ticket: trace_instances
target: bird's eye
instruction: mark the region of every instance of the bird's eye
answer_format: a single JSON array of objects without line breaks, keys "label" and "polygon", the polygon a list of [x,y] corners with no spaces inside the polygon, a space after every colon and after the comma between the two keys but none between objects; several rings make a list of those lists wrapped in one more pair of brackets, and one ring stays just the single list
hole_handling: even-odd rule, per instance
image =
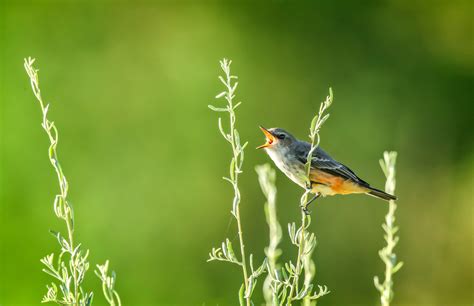
[{"label": "bird's eye", "polygon": [[277,138],[282,140],[285,139],[286,135],[285,137],[285,134],[281,134],[277,135]]}]

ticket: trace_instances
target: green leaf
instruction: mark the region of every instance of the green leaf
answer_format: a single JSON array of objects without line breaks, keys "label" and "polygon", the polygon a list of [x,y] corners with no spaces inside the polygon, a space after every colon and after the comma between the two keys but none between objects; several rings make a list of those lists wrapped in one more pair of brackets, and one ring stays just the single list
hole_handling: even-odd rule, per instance
[{"label": "green leaf", "polygon": [[402,267],[404,263],[403,262],[399,262],[392,270],[392,274],[394,274],[398,272]]},{"label": "green leaf", "polygon": [[233,107],[234,111],[238,106],[240,106],[242,102],[237,102],[239,103],[236,103]]},{"label": "green leaf", "polygon": [[57,240],[58,235],[60,235],[60,233],[50,229],[49,232],[49,233],[55,237]]},{"label": "green leaf", "polygon": [[235,260],[237,259],[234,252],[231,241],[228,239],[226,239],[226,246],[228,254],[228,256],[231,260]]},{"label": "green leaf", "polygon": [[219,108],[212,105],[208,105],[208,109],[209,108],[214,111],[217,112],[226,112],[229,110],[226,108]]},{"label": "green leaf", "polygon": [[91,292],[87,298],[85,302],[86,306],[88,306],[92,305],[93,299],[93,292]]},{"label": "green leaf", "polygon": [[234,129],[234,138],[236,145],[237,148],[240,148],[240,136],[237,130],[238,129]]},{"label": "green leaf", "polygon": [[218,77],[221,82],[225,85],[227,85],[226,79],[225,81],[224,78],[221,76]]},{"label": "green leaf", "polygon": [[239,302],[241,306],[245,306],[245,300],[244,298],[245,288],[244,284],[242,284],[239,291]]},{"label": "green leaf", "polygon": [[218,124],[219,130],[222,135],[225,139],[228,139],[227,134],[226,134],[222,125],[222,120],[220,116],[218,119]]},{"label": "green leaf", "polygon": [[231,180],[234,181],[235,177],[235,160],[236,159],[232,158],[230,165],[229,171]]},{"label": "green leaf", "polygon": [[220,98],[226,94],[226,92],[224,91],[222,92],[215,96],[217,97],[215,97],[216,99]]},{"label": "green leaf", "polygon": [[318,127],[319,128],[323,125],[325,121],[329,118],[330,114],[326,114],[320,121]]},{"label": "green leaf", "polygon": [[238,85],[238,82],[235,82],[233,88],[232,86],[231,92],[234,92],[236,89]]},{"label": "green leaf", "polygon": [[311,133],[313,133],[314,130],[317,122],[318,120],[318,116],[316,116],[312,119],[311,123],[310,128]]}]

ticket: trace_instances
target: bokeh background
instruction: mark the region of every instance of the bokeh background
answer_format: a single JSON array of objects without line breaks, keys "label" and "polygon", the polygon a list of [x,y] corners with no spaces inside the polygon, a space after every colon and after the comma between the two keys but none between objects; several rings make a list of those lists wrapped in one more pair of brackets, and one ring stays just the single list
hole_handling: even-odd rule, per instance
[{"label": "bokeh background", "polygon": [[[264,152],[253,149],[264,141],[257,125],[285,127],[301,138],[306,137],[311,118],[332,85],[336,97],[323,131],[321,146],[374,185],[382,188],[385,180],[377,162],[385,149],[399,151],[398,180],[400,243],[396,250],[405,267],[395,276],[395,305],[473,305],[473,188],[474,184],[473,123],[473,7],[471,1],[279,1],[250,2],[193,1],[4,1],[0,3],[1,107],[0,305],[37,305],[51,279],[41,271],[40,258],[58,248],[48,229],[65,230],[52,211],[52,201],[59,187],[47,157],[47,139],[40,126],[41,115],[22,65],[23,57],[36,56],[44,99],[51,103],[50,115],[60,129],[59,157],[70,183],[70,197],[75,207],[77,240],[90,250],[93,265],[109,259],[118,276],[118,289],[125,305],[236,305],[241,278],[238,268],[224,263],[206,263],[208,251],[227,237],[236,242],[235,222],[229,225],[232,193],[229,185],[220,178],[227,173],[230,151],[217,129],[217,115],[206,107],[221,104],[213,98],[221,89],[218,60],[224,57],[233,59],[233,72],[239,76],[238,99],[244,102],[238,111],[238,125],[242,138],[249,141],[241,183],[243,228],[248,251],[261,261],[268,233],[264,217],[263,202],[253,167],[270,161]],[[383,266],[376,252],[383,246],[381,225],[388,206],[383,202],[365,196],[323,198],[314,208],[311,229],[317,233],[319,243],[314,255],[317,266],[317,283],[327,285],[332,292],[319,305],[377,305],[379,296],[373,285],[373,276],[382,274]],[[279,172],[277,181],[279,217],[283,226],[299,218],[298,200],[302,191]],[[95,305],[104,305],[97,278],[90,271],[85,284],[96,291]],[[293,258],[296,252],[285,235],[282,260]],[[262,297],[258,286],[256,300]]]}]

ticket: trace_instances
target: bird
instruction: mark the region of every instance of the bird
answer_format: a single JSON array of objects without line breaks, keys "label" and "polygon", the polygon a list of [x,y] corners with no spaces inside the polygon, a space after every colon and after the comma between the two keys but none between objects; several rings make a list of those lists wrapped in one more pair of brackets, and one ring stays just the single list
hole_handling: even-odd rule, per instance
[{"label": "bird", "polygon": [[310,203],[320,196],[324,196],[355,194],[367,194],[388,201],[397,199],[397,197],[371,186],[365,181],[360,178],[348,167],[332,158],[331,156],[318,146],[313,152],[311,160],[311,165],[309,175],[309,183],[305,167],[308,154],[311,149],[311,144],[307,142],[299,140],[282,128],[273,128],[267,129],[261,126],[260,127],[266,138],[266,143],[256,148],[259,149],[264,149],[275,164],[286,176],[298,185],[310,191],[315,196],[302,208],[306,211]]}]

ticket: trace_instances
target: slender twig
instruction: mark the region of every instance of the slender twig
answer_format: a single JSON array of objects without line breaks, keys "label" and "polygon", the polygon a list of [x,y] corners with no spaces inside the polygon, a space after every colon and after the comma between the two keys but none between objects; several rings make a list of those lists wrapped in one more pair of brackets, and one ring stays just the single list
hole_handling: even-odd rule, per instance
[{"label": "slender twig", "polygon": [[224,59],[220,62],[221,67],[224,72],[224,76],[219,76],[220,80],[226,89],[215,97],[220,98],[224,97],[227,103],[226,107],[222,108],[209,105],[210,109],[217,112],[227,112],[229,116],[229,125],[228,132],[224,130],[221,118],[219,118],[218,123],[219,129],[222,135],[232,147],[232,156],[229,171],[229,177],[223,177],[232,185],[234,192],[233,204],[231,212],[237,222],[237,226],[241,258],[238,260],[233,251],[232,244],[228,239],[223,243],[221,248],[214,248],[210,253],[209,261],[215,260],[231,262],[241,266],[243,277],[243,285],[239,293],[241,304],[251,305],[251,297],[257,278],[264,270],[266,261],[256,269],[253,268],[252,255],[249,255],[250,265],[247,264],[247,258],[245,248],[242,226],[240,211],[240,205],[241,197],[238,184],[239,180],[239,176],[242,172],[242,168],[244,157],[244,149],[248,143],[241,144],[240,136],[235,126],[236,120],[235,110],[240,104],[240,102],[234,104],[235,92],[239,82],[234,81],[238,77],[231,74],[230,69],[231,61]]},{"label": "slender twig", "polygon": [[[41,94],[39,83],[38,70],[33,67],[35,59],[29,58],[24,60],[24,67],[30,79],[31,86],[34,94],[40,105],[42,113],[42,126],[48,137],[50,144],[48,152],[50,161],[54,169],[58,179],[60,192],[54,199],[54,211],[57,217],[65,222],[67,233],[67,238],[65,238],[58,232],[51,231],[58,241],[62,250],[57,258],[57,264],[54,263],[54,254],[46,255],[41,261],[45,267],[43,271],[53,277],[59,282],[59,286],[54,282],[47,286],[47,292],[44,296],[42,302],[52,302],[63,305],[85,306],[92,304],[93,293],[85,291],[82,286],[85,275],[89,267],[88,257],[89,251],[82,251],[80,243],[75,243],[74,236],[74,213],[73,208],[68,199],[68,194],[69,186],[58,159],[57,148],[59,136],[58,131],[54,123],[47,118],[49,105],[44,103]],[[114,293],[119,304],[109,304],[115,306],[120,306],[120,300],[115,290]],[[69,257],[68,264],[64,260],[65,255]],[[115,272],[113,278],[115,284]]]},{"label": "slender twig", "polygon": [[102,287],[104,296],[109,304],[111,306],[121,306],[121,300],[119,295],[115,288],[116,275],[114,271],[112,271],[111,276],[108,275],[108,270],[109,262],[108,260],[102,265],[97,265],[97,270],[96,268],[95,273],[99,278],[102,282]]},{"label": "slender twig", "polygon": [[[30,79],[31,86],[34,94],[40,105],[43,119],[42,126],[48,137],[50,142],[49,153],[49,158],[52,165],[56,172],[59,184],[60,192],[56,197],[54,203],[54,207],[57,217],[65,221],[67,230],[67,246],[66,248],[63,239],[58,232],[56,235],[60,243],[63,247],[62,253],[70,253],[70,271],[72,275],[72,281],[73,291],[72,295],[66,290],[62,293],[67,293],[63,298],[75,305],[79,304],[80,294],[80,282],[78,278],[79,268],[76,264],[78,253],[73,251],[77,248],[74,243],[74,219],[73,208],[67,198],[68,192],[68,183],[58,160],[57,147],[59,134],[57,129],[53,122],[49,121],[47,116],[49,105],[44,104],[39,86],[38,70],[33,67],[34,59],[29,58],[24,61],[25,69]],[[88,268],[88,266],[82,268]]]},{"label": "slender twig", "polygon": [[276,196],[277,192],[275,184],[275,170],[271,168],[269,164],[265,164],[256,167],[260,186],[266,198],[265,209],[266,220],[269,228],[269,245],[265,249],[265,254],[267,257],[267,270],[268,274],[263,285],[263,292],[266,305],[279,305],[279,291],[281,288],[278,281],[278,271],[280,268],[276,261],[282,252],[278,247],[279,244],[282,238],[282,229],[277,217]]},{"label": "slender twig", "polygon": [[[385,233],[384,236],[387,245],[379,251],[379,256],[385,264],[385,273],[383,283],[380,283],[379,279],[376,275],[374,278],[374,285],[380,293],[381,306],[389,306],[394,296],[393,287],[393,275],[400,270],[403,265],[403,262],[397,262],[397,258],[394,249],[400,238],[395,234],[398,232],[398,228],[395,224],[395,212],[397,208],[396,202],[393,200],[389,200],[389,210],[385,217],[385,223],[381,225]],[[395,176],[396,172],[395,169],[397,153],[395,152],[384,152],[384,158],[380,160],[381,167],[386,177],[385,191],[390,194],[395,194],[396,181]]]},{"label": "slender twig", "polygon": [[[295,271],[287,300],[287,305],[291,305],[294,295],[299,292],[299,278],[302,272],[303,258],[306,254],[310,253],[314,247],[316,243],[314,235],[309,235],[305,232],[311,221],[310,217],[307,213],[307,209],[308,197],[311,191],[310,171],[311,167],[312,155],[319,145],[320,141],[320,134],[319,136],[320,129],[329,116],[329,114],[324,114],[328,107],[332,104],[333,98],[332,88],[329,88],[329,96],[326,97],[326,100],[322,102],[318,114],[313,119],[311,123],[309,135],[311,146],[309,153],[308,153],[305,167],[307,182],[307,187],[300,200],[301,212],[301,225],[299,229],[299,237],[295,239],[298,245],[298,256]],[[307,241],[311,241],[313,245],[306,246]]]}]

